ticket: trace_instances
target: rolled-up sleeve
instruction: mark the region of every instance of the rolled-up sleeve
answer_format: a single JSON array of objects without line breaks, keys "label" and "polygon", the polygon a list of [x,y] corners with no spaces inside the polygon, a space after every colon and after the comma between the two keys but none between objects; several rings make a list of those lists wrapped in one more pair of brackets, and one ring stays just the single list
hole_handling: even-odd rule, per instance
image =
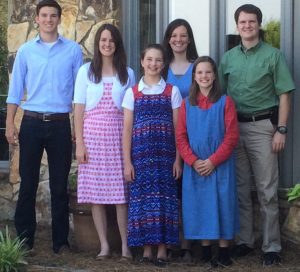
[{"label": "rolled-up sleeve", "polygon": [[182,97],[179,90],[177,86],[173,86],[172,91],[172,95],[171,99],[172,103],[172,109],[175,109],[180,107],[182,103]]},{"label": "rolled-up sleeve", "polygon": [[122,106],[123,108],[133,111],[134,109],[134,97],[132,88],[128,88],[130,89],[127,89],[125,95],[123,99]]},{"label": "rolled-up sleeve", "polygon": [[26,58],[24,54],[23,55],[22,46],[17,53],[14,63],[10,82],[8,96],[6,101],[7,103],[20,105],[20,101],[21,101],[24,95],[24,91],[26,87],[26,81],[27,71]]}]

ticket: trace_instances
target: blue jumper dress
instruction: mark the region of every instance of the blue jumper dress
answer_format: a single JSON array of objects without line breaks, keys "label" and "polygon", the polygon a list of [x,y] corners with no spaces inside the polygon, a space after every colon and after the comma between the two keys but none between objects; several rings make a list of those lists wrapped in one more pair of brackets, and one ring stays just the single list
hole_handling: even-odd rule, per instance
[{"label": "blue jumper dress", "polygon": [[[225,161],[216,167],[210,176],[200,176],[190,165],[184,164],[183,181],[183,211],[184,237],[187,239],[205,239],[209,240],[216,239],[232,239],[239,229],[237,196],[236,189],[235,166],[234,154],[233,154]],[[194,106],[190,105],[188,99],[186,99],[186,120],[187,132],[190,146],[199,159],[205,160],[214,153],[221,144],[224,138],[225,131],[224,112],[225,110],[226,96],[222,96],[218,101],[213,104],[209,109],[201,109],[198,105]]]}]

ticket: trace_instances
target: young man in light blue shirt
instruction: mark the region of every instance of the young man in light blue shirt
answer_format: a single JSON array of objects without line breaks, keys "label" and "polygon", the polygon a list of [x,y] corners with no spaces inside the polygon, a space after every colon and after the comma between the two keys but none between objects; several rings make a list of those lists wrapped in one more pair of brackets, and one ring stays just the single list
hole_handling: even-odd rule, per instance
[{"label": "young man in light blue shirt", "polygon": [[[69,225],[68,204],[67,183],[71,162],[72,147],[69,114],[72,108],[73,87],[77,72],[82,63],[82,53],[78,44],[63,37],[58,34],[58,27],[60,23],[62,9],[55,0],[43,0],[38,3],[36,10],[36,22],[39,26],[39,36],[19,47],[13,67],[7,103],[6,137],[9,143],[15,145],[20,144],[20,160],[19,168],[21,181],[15,216],[15,224],[18,236],[26,239],[26,245],[29,250],[33,248],[36,225],[35,202],[38,185],[41,160],[44,149],[47,153],[49,168],[49,182],[51,197],[52,231],[53,249],[55,253],[60,253],[64,249],[69,247],[68,238]],[[19,133],[14,123],[16,112],[19,106],[24,110],[24,114]],[[20,103],[26,93],[26,102]]]}]

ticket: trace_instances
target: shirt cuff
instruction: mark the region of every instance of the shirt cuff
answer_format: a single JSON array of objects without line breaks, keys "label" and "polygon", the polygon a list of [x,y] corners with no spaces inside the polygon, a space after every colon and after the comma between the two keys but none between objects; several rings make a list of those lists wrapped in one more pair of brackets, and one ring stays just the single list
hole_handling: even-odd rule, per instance
[{"label": "shirt cuff", "polygon": [[217,160],[217,155],[216,157],[213,153],[213,155],[209,157],[209,159],[215,167],[219,165],[220,163],[218,159]]},{"label": "shirt cuff", "polygon": [[193,155],[185,161],[188,165],[192,166],[194,162],[198,160],[198,158],[194,155]]}]

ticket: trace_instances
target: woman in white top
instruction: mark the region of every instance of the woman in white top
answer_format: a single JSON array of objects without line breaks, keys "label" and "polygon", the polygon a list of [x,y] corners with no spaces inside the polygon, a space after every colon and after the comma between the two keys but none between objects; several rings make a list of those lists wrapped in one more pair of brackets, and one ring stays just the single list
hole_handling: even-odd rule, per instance
[{"label": "woman in white top", "polygon": [[122,260],[128,260],[132,258],[130,251],[127,245],[127,213],[128,189],[123,174],[123,164],[121,143],[123,124],[123,114],[121,103],[126,89],[135,84],[134,72],[126,66],[126,57],[120,32],[116,27],[110,24],[104,24],[98,30],[95,36],[94,49],[94,57],[92,61],[82,66],[79,71],[76,79],[74,99],[75,106],[74,113],[76,144],[76,157],[79,163],[78,174],[78,203],[92,203],[92,215],[102,248],[95,259],[101,260],[109,258],[111,254],[107,238],[107,222],[105,204],[116,204],[117,219],[122,242]]}]

